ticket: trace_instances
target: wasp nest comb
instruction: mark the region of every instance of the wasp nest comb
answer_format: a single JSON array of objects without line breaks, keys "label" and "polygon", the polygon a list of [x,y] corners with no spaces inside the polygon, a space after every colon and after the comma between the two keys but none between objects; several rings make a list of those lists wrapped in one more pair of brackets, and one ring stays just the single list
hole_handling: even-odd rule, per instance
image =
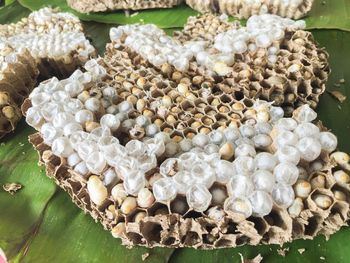
[{"label": "wasp nest comb", "polygon": [[[27,122],[39,132],[29,138],[40,155],[41,163],[45,165],[48,176],[69,193],[76,204],[127,245],[209,248],[231,247],[247,244],[282,244],[298,238],[312,238],[318,234],[330,235],[347,223],[349,211],[350,178],[349,174],[349,155],[337,151],[337,137],[315,124],[317,114],[306,104],[293,111],[292,117],[285,119],[283,109],[263,100],[255,100],[248,97],[238,89],[234,91],[219,90],[213,86],[214,79],[201,74],[201,69],[190,64],[180,63],[186,70],[182,72],[174,70],[179,65],[167,57],[156,58],[146,55],[155,52],[147,45],[143,44],[142,56],[129,47],[130,43],[142,43],[145,38],[152,47],[166,43],[171,51],[175,42],[162,34],[158,36],[155,26],[127,26],[110,32],[114,39],[121,39],[126,45],[116,41],[108,45],[105,57],[88,61],[83,71],[77,70],[69,78],[59,81],[56,77],[42,83],[31,93],[23,106]],[[131,30],[140,33],[140,39],[129,38]],[[181,53],[171,52],[177,58],[183,59]],[[146,31],[154,37],[150,41]],[[183,53],[189,50],[181,45]]]},{"label": "wasp nest comb", "polygon": [[68,13],[61,13],[48,8],[44,8],[40,10],[32,13],[29,16],[14,24],[0,25],[0,39],[2,43],[0,47],[1,61],[1,69],[0,106],[2,111],[0,115],[0,137],[13,130],[21,116],[19,108],[25,97],[27,97],[34,87],[36,80],[39,71],[43,78],[55,76],[61,77],[67,77],[79,66],[83,65],[90,57],[95,55],[95,49],[88,41],[83,33],[81,24],[78,18]]},{"label": "wasp nest comb", "polygon": [[137,10],[157,8],[168,8],[173,7],[181,3],[184,0],[151,0],[153,1],[147,0],[118,0],[114,1],[106,0],[67,0],[68,5],[72,8],[82,13],[99,12],[103,12],[108,11],[125,9],[128,10]]},{"label": "wasp nest comb", "polygon": [[20,106],[35,86],[38,73],[37,66],[34,59],[26,49],[16,51],[9,45],[2,43],[0,47],[0,72],[1,76],[0,81],[0,138],[15,129],[16,124],[20,119],[22,115],[20,110]]},{"label": "wasp nest comb", "polygon": [[[236,23],[227,23],[227,17],[217,17],[209,15],[201,17],[191,17],[182,32],[175,33],[175,38],[168,37],[165,32],[153,25],[138,25],[122,26],[111,30],[110,35],[114,45],[129,48],[131,52],[140,55],[145,63],[148,62],[161,70],[163,74],[172,74],[171,78],[178,82],[177,76],[183,74],[191,78],[196,77],[195,81],[189,81],[196,85],[200,84],[199,77],[204,78],[209,91],[215,94],[233,93],[238,89],[247,97],[273,101],[276,106],[281,105],[289,116],[295,107],[308,103],[313,109],[317,104],[320,96],[324,91],[329,72],[327,53],[322,49],[318,48],[310,32],[302,30],[305,25],[304,21],[295,21],[273,15],[254,16],[249,19],[246,27],[241,27]],[[200,96],[210,95],[206,93]]]},{"label": "wasp nest comb", "polygon": [[240,19],[244,18],[248,18],[253,15],[257,15],[269,13],[278,15],[282,17],[297,19],[304,17],[311,9],[314,0],[213,0],[186,0],[186,3],[194,9],[202,13],[206,13],[210,12],[215,13],[220,13],[234,16]]}]

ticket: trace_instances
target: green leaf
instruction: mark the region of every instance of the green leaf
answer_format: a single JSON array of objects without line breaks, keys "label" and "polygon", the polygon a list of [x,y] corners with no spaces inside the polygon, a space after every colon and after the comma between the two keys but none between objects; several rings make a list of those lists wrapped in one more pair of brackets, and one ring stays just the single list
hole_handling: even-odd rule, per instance
[{"label": "green leaf", "polygon": [[[106,23],[123,24],[138,23],[142,22],[147,23],[153,23],[162,28],[182,27],[185,23],[188,17],[198,14],[193,10],[184,4],[171,9],[165,9],[145,10],[139,11],[134,15],[130,17],[125,16],[124,11],[117,11],[110,13],[100,13],[82,14],[75,11],[68,7],[65,0],[50,0],[50,5],[61,8],[61,10],[73,12],[83,20],[88,21],[93,21]],[[314,5],[309,15],[306,19],[307,27],[309,29],[338,29],[350,31],[350,5],[348,0],[315,0]],[[32,10],[36,10],[48,4],[46,0],[18,0],[22,5]]]},{"label": "green leaf", "polygon": [[315,0],[314,4],[311,11],[306,19],[305,19],[308,29],[338,29],[343,30],[350,31],[350,2],[347,0]]},{"label": "green leaf", "polygon": [[[56,187],[52,181],[45,176],[41,168],[37,166],[37,154],[27,142],[27,136],[34,131],[22,121],[14,134],[6,137],[0,147],[0,245],[11,262],[117,262],[140,262],[144,253],[150,254],[145,262],[185,262],[239,262],[239,252],[243,254],[245,258],[252,258],[261,253],[264,257],[264,262],[322,262],[319,257],[325,257],[326,262],[349,262],[350,251],[344,247],[350,242],[350,228],[344,228],[331,237],[330,241],[326,242],[322,236],[312,240],[298,240],[284,246],[291,248],[284,259],[278,255],[276,246],[245,246],[237,248],[208,251],[189,249],[151,249],[136,247],[130,250],[120,245],[120,241],[112,238],[109,232],[104,230],[100,224],[96,224],[90,216],[86,215],[73,204],[67,194]],[[328,90],[340,90],[350,99],[350,50],[348,46],[350,42],[350,33],[334,30],[319,30],[313,32],[318,42],[329,50],[332,72],[328,86]],[[349,99],[342,104],[326,93],[322,98],[318,108],[319,116],[326,126],[332,129],[339,138],[340,149],[350,153],[350,125],[349,121],[350,111],[350,103]],[[102,54],[105,43],[108,39],[108,30],[111,26],[90,22],[85,24],[87,33]],[[30,11],[15,3],[0,10],[0,23],[15,21],[27,15]],[[3,191],[1,185],[12,182],[23,184],[23,188],[13,196]],[[338,83],[340,79],[345,79],[345,84],[338,87],[333,85]],[[305,248],[305,253],[300,255],[296,249]]]},{"label": "green leaf", "polygon": [[8,5],[12,4],[15,0],[5,0],[5,6]]},{"label": "green leaf", "polygon": [[31,243],[27,251],[22,251],[20,258],[22,262],[35,262],[39,263],[52,262],[117,262],[129,263],[140,262],[144,254],[148,253],[147,262],[154,263],[166,262],[174,249],[163,249],[161,248],[151,249],[139,247],[131,249],[122,246],[120,240],[113,238],[111,234],[103,229],[102,225],[93,221],[91,217],[86,215],[72,203],[69,196],[62,191],[59,191],[49,204],[45,212],[42,222],[35,237]]},{"label": "green leaf", "polygon": [[[105,23],[120,24],[147,23],[152,23],[157,25],[162,28],[182,27],[186,22],[188,17],[199,14],[184,4],[178,6],[171,9],[154,9],[138,11],[131,16],[126,16],[124,11],[117,11],[109,13],[97,13],[85,14],[79,13],[72,9],[68,6],[65,0],[50,0],[50,5],[54,7],[59,7],[63,11],[68,11],[73,13],[78,16],[81,20],[88,21],[93,21]],[[22,5],[32,10],[36,10],[48,5],[48,2],[44,0],[18,0]]]},{"label": "green leaf", "polygon": [[[43,169],[37,166],[38,160],[37,154],[33,153],[33,149],[27,140],[27,136],[33,132],[23,121],[19,126],[17,136],[10,136],[0,145],[0,188],[0,246],[5,252],[8,258],[16,256],[21,249],[25,248],[35,232],[37,225],[41,220],[42,214],[47,204],[57,188],[45,175]],[[7,183],[18,183],[24,187],[13,195],[4,191],[2,186]]]},{"label": "green leaf", "polygon": [[27,16],[30,14],[30,10],[22,7],[21,6],[17,1],[13,3],[2,8],[1,7],[0,14],[0,23],[2,24],[16,22],[22,18]]}]

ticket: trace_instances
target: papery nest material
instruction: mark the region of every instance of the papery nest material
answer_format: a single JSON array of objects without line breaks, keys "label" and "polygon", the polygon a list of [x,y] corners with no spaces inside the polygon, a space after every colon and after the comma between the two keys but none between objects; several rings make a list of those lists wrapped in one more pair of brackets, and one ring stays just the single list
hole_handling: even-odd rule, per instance
[{"label": "papery nest material", "polygon": [[234,1],[230,0],[186,0],[186,3],[194,9],[202,13],[219,13],[224,14],[231,15],[240,19],[246,19],[253,15],[265,14],[266,13],[275,14],[280,16],[289,18],[298,19],[306,16],[311,9],[314,1],[312,0],[291,1],[275,0],[259,0],[255,1],[239,0]]},{"label": "papery nest material", "polygon": [[[156,202],[151,203],[149,207],[143,208],[137,205],[135,196],[127,195],[122,198],[121,204],[116,200],[111,189],[104,186],[102,182],[105,175],[90,175],[97,184],[89,190],[89,175],[80,174],[67,164],[66,158],[60,158],[52,153],[52,148],[43,142],[42,134],[38,133],[30,136],[30,141],[40,155],[41,164],[45,165],[47,175],[54,180],[61,187],[70,194],[74,203],[93,217],[96,221],[100,221],[107,230],[111,231],[113,236],[122,239],[123,243],[128,246],[138,245],[150,247],[191,247],[205,249],[228,247],[234,247],[246,244],[256,245],[261,244],[282,244],[299,238],[312,239],[318,234],[322,234],[328,237],[347,222],[349,213],[348,197],[350,193],[349,183],[338,183],[339,178],[334,173],[347,167],[346,163],[349,158],[342,157],[341,153],[336,153],[331,159],[328,153],[320,157],[323,164],[320,171],[307,173],[307,178],[311,181],[313,186],[308,195],[303,201],[300,210],[296,216],[292,216],[288,210],[275,204],[268,215],[261,217],[251,217],[244,219],[241,214],[233,213],[226,214],[220,219],[214,219],[203,213],[198,213],[185,206],[179,210],[178,202],[183,202],[181,195],[167,204]],[[126,71],[136,72],[132,63],[127,57],[127,53],[123,51],[115,51],[114,55],[99,61],[108,71],[107,81],[111,81],[116,74],[121,73],[124,66],[130,64]],[[27,100],[23,107],[24,113],[30,107],[31,101]],[[155,75],[150,70],[147,75],[153,80]],[[317,183],[318,177],[322,177],[325,182]],[[98,195],[92,193],[92,189],[99,190]],[[246,104],[251,105],[252,101],[245,99]],[[243,113],[249,106],[244,106]],[[127,79],[132,82],[137,80]],[[157,172],[153,171],[155,177]],[[297,111],[295,116],[299,116]]]},{"label": "papery nest material", "polygon": [[40,80],[54,76],[61,78],[69,76],[74,70],[86,62],[90,57],[94,57],[97,54],[94,48],[84,36],[82,25],[77,17],[68,13],[62,13],[50,8],[44,8],[37,11],[33,12],[28,16],[15,23],[0,25],[0,38],[3,43],[0,48],[1,59],[1,63],[5,65],[1,71],[0,92],[0,138],[14,130],[22,115],[19,108],[23,101],[32,91],[40,72]]},{"label": "papery nest material", "polygon": [[151,0],[153,1],[145,0],[126,0],[121,1],[101,0],[67,0],[68,5],[72,8],[82,13],[99,12],[103,12],[117,10],[139,10],[157,8],[168,8],[176,6],[184,0]]}]

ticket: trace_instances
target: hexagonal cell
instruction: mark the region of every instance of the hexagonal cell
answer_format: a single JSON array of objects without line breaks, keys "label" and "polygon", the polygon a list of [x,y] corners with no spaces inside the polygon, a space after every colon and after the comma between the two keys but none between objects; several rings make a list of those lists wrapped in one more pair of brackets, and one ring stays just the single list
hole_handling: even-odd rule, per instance
[{"label": "hexagonal cell", "polygon": [[170,204],[170,209],[171,213],[176,213],[182,215],[184,215],[189,209],[189,207],[186,200],[186,197],[182,195],[178,195]]},{"label": "hexagonal cell", "polygon": [[185,236],[182,237],[181,242],[183,245],[192,247],[197,245],[201,243],[202,241],[201,237],[199,236],[197,232],[192,231],[188,231]]},{"label": "hexagonal cell", "polygon": [[161,240],[161,232],[163,229],[161,225],[160,224],[156,222],[152,222],[148,221],[149,222],[141,222],[140,225],[140,230],[143,236],[149,244],[157,243],[159,244]]},{"label": "hexagonal cell", "polygon": [[259,217],[249,217],[247,220],[253,223],[255,228],[260,236],[263,236],[266,232],[268,229],[268,225],[264,219]]},{"label": "hexagonal cell", "polygon": [[305,228],[304,235],[308,237],[313,237],[317,235],[319,230],[320,230],[322,223],[324,219],[320,216],[314,215],[316,216],[313,216],[307,220],[308,222],[305,226]]},{"label": "hexagonal cell", "polygon": [[287,223],[285,220],[286,212],[276,207],[267,215],[263,217],[269,225],[278,227],[284,230],[287,230],[288,228]]}]

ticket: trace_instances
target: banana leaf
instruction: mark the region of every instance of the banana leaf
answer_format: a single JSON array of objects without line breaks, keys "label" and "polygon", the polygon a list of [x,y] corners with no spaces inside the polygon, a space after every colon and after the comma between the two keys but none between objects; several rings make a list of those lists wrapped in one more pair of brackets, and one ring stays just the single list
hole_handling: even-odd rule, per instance
[{"label": "banana leaf", "polygon": [[[93,21],[105,23],[123,24],[138,23],[153,23],[162,28],[167,28],[182,27],[189,16],[197,15],[197,13],[189,7],[184,4],[171,9],[160,9],[139,11],[132,16],[127,17],[123,11],[118,11],[106,13],[100,13],[82,14],[73,10],[67,5],[66,0],[53,0],[48,3],[52,6],[57,7],[64,11],[70,11],[77,15],[81,19],[85,21]],[[307,27],[309,29],[338,29],[350,31],[350,5],[349,0],[330,0],[326,1],[322,0],[315,0],[314,5],[309,15],[306,19]],[[22,5],[32,10],[36,10],[49,4],[44,0],[18,0]]]},{"label": "banana leaf", "polygon": [[13,3],[15,0],[5,0],[5,4],[4,2],[5,5],[9,5]]},{"label": "banana leaf", "polygon": [[[86,215],[73,204],[66,193],[59,189],[51,180],[46,177],[42,168],[37,165],[37,154],[27,141],[27,136],[35,131],[22,121],[14,133],[0,142],[0,247],[5,253],[9,262],[102,262],[106,263],[113,262],[142,262],[142,256],[149,255],[144,262],[240,262],[239,252],[246,258],[252,258],[260,253],[264,258],[264,262],[322,262],[320,258],[325,258],[325,262],[348,262],[350,257],[350,250],[346,248],[346,244],[350,242],[350,228],[345,227],[326,241],[323,236],[312,240],[298,240],[284,246],[289,249],[284,258],[277,253],[278,246],[245,246],[237,248],[208,251],[189,249],[167,249],[163,248],[151,249],[136,247],[129,249],[123,246],[90,217]],[[332,73],[328,85],[328,91],[337,90],[350,98],[350,50],[348,46],[350,42],[350,33],[337,30],[315,30],[313,33],[317,41],[329,51]],[[319,117],[327,127],[331,128],[338,137],[341,150],[350,152],[350,140],[348,135],[350,131],[350,103],[349,99],[341,103],[326,93],[322,98],[318,108]],[[85,23],[87,33],[102,56],[104,46],[108,39],[108,31],[110,26],[93,22]],[[0,10],[0,23],[15,21],[26,15],[30,12],[16,2]],[[20,183],[23,188],[13,195],[2,190],[2,185],[7,183]],[[339,79],[345,79],[345,84],[339,84]],[[305,252],[301,255],[298,250],[303,248]]]}]

